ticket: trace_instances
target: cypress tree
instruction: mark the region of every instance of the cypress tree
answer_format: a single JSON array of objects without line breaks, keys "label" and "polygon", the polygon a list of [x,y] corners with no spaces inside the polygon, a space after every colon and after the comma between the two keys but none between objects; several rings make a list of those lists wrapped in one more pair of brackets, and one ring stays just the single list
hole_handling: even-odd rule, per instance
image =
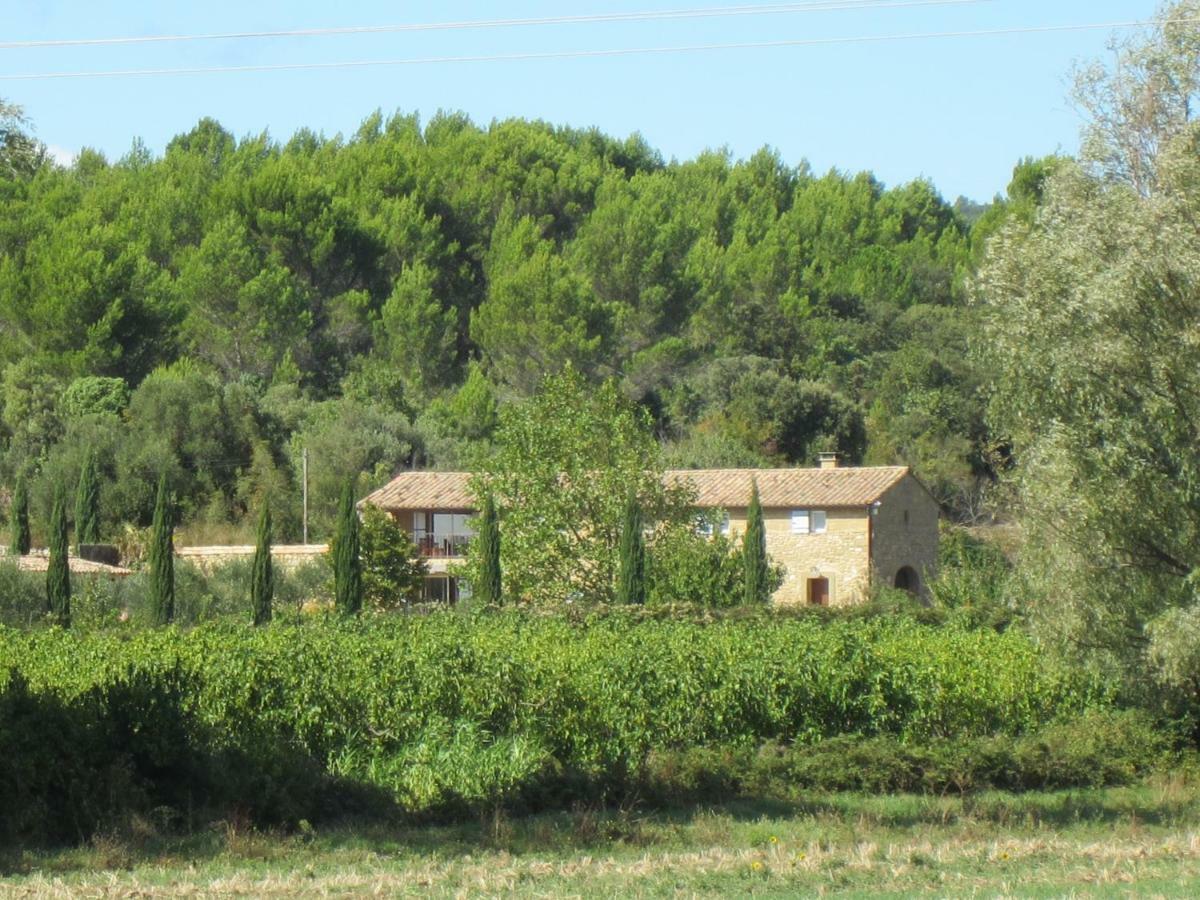
[{"label": "cypress tree", "polygon": [[76,496],[75,514],[76,545],[93,544],[99,542],[99,488],[95,453],[89,450],[82,468]]},{"label": "cypress tree", "polygon": [[47,595],[47,610],[57,624],[64,628],[69,628],[71,615],[70,611],[71,595],[68,549],[68,530],[65,500],[61,489],[56,489],[49,531],[49,554],[46,585]]},{"label": "cypress tree", "polygon": [[622,529],[619,548],[619,567],[616,602],[620,604],[645,604],[645,550],[641,510],[634,493],[630,492],[625,505]]},{"label": "cypress tree", "polygon": [[264,502],[258,525],[256,549],[252,569],[251,596],[253,625],[263,625],[271,620],[274,582],[271,554],[272,526],[269,505]]},{"label": "cypress tree", "polygon": [[363,591],[359,538],[359,520],[354,501],[353,480],[348,480],[342,494],[337,525],[332,548],[333,556],[335,588],[335,605],[337,610],[346,615],[355,615],[361,610]]},{"label": "cypress tree", "polygon": [[29,499],[24,474],[19,474],[17,478],[13,493],[10,514],[10,538],[9,553],[13,556],[21,556],[29,553],[31,542],[28,505]]},{"label": "cypress tree", "polygon": [[155,622],[161,625],[169,624],[174,619],[175,595],[173,560],[173,518],[165,472],[160,479],[157,492],[148,557],[150,574],[150,596]]},{"label": "cypress tree", "polygon": [[762,604],[768,602],[769,573],[766,552],[764,523],[756,480],[753,480],[751,497],[747,517],[747,529],[744,537],[743,554],[744,578],[744,602],[749,605]]},{"label": "cypress tree", "polygon": [[481,605],[499,605],[501,601],[500,539],[498,521],[493,499],[489,494],[484,500],[476,546],[479,555],[480,573],[480,581],[475,594],[476,598]]}]

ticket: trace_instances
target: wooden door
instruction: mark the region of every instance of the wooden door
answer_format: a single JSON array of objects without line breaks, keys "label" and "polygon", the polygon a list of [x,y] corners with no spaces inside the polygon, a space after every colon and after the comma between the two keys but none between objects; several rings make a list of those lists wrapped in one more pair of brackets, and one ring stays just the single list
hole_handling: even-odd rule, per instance
[{"label": "wooden door", "polygon": [[817,605],[826,606],[829,602],[829,582],[828,578],[810,578],[808,581],[808,601],[810,605]]}]

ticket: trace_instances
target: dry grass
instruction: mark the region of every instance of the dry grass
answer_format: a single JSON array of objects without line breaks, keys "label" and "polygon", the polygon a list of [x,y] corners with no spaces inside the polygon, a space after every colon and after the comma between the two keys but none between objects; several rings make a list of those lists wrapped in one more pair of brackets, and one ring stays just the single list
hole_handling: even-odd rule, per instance
[{"label": "dry grass", "polygon": [[294,835],[261,833],[237,823],[219,822],[204,834],[172,841],[155,837],[143,822],[122,836],[103,835],[86,848],[49,855],[27,855],[8,867],[16,873],[0,882],[3,897],[416,896],[758,896],[879,895],[1100,897],[1117,896],[1191,897],[1200,894],[1200,787],[1191,780],[1167,778],[1136,789],[951,798],[829,796],[784,810],[743,805],[655,813],[585,808],[565,813],[510,820],[498,815],[454,827],[318,832],[306,827]]}]

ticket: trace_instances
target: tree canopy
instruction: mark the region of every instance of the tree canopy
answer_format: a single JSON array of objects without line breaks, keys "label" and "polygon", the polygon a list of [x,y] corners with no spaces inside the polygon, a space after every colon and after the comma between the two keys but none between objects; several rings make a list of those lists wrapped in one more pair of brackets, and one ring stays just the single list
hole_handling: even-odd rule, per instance
[{"label": "tree canopy", "polygon": [[[121,523],[149,524],[158,477],[169,474],[183,523],[244,523],[247,541],[261,501],[268,500],[279,537],[299,537],[301,456],[308,450],[312,535],[329,538],[344,478],[353,474],[359,495],[407,466],[465,467],[488,453],[502,408],[534,394],[544,376],[570,368],[594,387],[608,380],[649,415],[649,426],[679,464],[808,464],[821,450],[838,449],[848,460],[913,463],[952,508],[990,474],[976,374],[960,351],[972,323],[962,284],[975,251],[969,226],[927,181],[887,188],[867,173],[814,172],[765,148],[744,161],[719,151],[668,164],[641,140],[517,119],[479,127],[461,114],[439,114],[427,122],[399,113],[369,116],[353,136],[236,137],[210,118],[172,140],[160,157],[138,144],[117,160],[86,150],[68,167],[44,160],[0,177],[0,476],[28,471],[35,514],[48,514],[52,483],[77,483],[89,446],[96,452],[104,532]],[[19,109],[3,107],[4,133],[19,144],[31,127]]]}]

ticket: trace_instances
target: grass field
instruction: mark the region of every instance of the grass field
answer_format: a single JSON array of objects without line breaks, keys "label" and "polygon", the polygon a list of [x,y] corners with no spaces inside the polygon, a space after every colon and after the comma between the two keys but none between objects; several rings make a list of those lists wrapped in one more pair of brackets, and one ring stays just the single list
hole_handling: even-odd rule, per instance
[{"label": "grass field", "polygon": [[225,821],[186,839],[161,838],[150,823],[134,822],[120,835],[99,836],[87,847],[53,853],[27,853],[5,858],[0,895],[16,897],[358,895],[679,896],[782,895],[1111,897],[1116,896],[1194,897],[1200,894],[1200,781],[1166,777],[1132,788],[1020,794],[988,793],[958,797],[824,795],[789,804],[742,803],[662,811],[588,809],[511,820],[501,816],[455,826],[344,829],[286,835],[256,832]]}]

